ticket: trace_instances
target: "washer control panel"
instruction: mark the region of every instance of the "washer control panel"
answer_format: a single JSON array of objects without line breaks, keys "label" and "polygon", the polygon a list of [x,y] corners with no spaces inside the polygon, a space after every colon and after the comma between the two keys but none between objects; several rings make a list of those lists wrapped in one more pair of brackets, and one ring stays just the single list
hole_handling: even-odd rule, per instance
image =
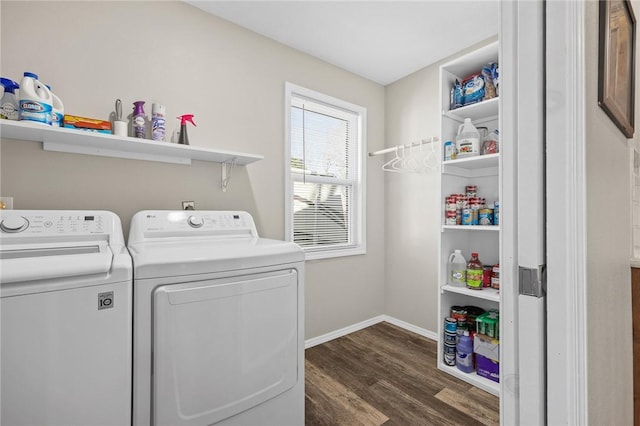
[{"label": "washer control panel", "polygon": [[130,239],[137,240],[150,238],[180,236],[213,236],[217,235],[224,236],[258,236],[253,219],[248,213],[235,211],[199,211],[190,210],[186,211],[146,211],[137,213],[132,220],[132,229],[142,229],[142,235],[132,235]]},{"label": "washer control panel", "polygon": [[53,212],[43,213],[23,211],[4,211],[0,217],[0,233],[5,234],[38,235],[80,235],[101,234],[108,233],[110,224],[110,220],[99,214],[81,214],[75,213],[71,214],[63,212]]}]

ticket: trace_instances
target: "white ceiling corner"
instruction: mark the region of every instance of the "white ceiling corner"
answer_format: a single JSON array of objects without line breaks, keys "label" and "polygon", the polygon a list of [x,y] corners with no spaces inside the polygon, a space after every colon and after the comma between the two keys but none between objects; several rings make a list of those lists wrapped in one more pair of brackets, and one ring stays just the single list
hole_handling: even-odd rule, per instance
[{"label": "white ceiling corner", "polygon": [[308,0],[286,1],[248,1],[244,0],[226,1],[185,1],[200,9],[274,40],[383,85],[391,83],[498,33],[499,13],[499,0],[464,1],[460,0],[386,1],[318,1]]}]

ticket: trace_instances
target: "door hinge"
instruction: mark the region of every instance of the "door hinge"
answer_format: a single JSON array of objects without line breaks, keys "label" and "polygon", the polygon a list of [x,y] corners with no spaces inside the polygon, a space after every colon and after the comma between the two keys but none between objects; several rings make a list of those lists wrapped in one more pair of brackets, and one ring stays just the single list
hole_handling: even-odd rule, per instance
[{"label": "door hinge", "polygon": [[546,296],[546,265],[541,265],[536,268],[519,267],[519,294],[529,296],[540,298]]}]

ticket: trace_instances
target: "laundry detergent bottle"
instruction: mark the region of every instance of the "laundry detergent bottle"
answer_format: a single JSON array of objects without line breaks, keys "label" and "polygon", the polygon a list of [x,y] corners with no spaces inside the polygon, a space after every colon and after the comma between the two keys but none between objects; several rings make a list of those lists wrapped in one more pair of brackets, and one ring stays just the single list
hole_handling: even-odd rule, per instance
[{"label": "laundry detergent bottle", "polygon": [[469,373],[473,372],[474,368],[473,361],[473,341],[472,341],[468,331],[465,330],[463,335],[460,338],[456,346],[456,365],[459,370],[465,373]]},{"label": "laundry detergent bottle", "polygon": [[463,158],[477,156],[480,154],[480,133],[476,127],[472,123],[470,118],[465,118],[464,123],[459,126],[458,133],[456,137],[457,158]]},{"label": "laundry detergent bottle", "polygon": [[64,106],[60,98],[55,94],[51,90],[51,86],[47,85],[47,88],[51,91],[52,101],[52,120],[51,125],[54,127],[63,127],[64,115]]},{"label": "laundry detergent bottle", "polygon": [[24,72],[23,78],[20,84],[19,97],[19,110],[20,120],[41,123],[47,125],[51,125],[52,117],[52,107],[53,99],[50,90],[44,84],[39,81],[36,74],[29,72]]},{"label": "laundry detergent bottle", "polygon": [[19,106],[17,97],[15,93],[15,90],[19,89],[19,84],[12,80],[5,78],[0,78],[0,90],[2,90],[0,105],[0,119],[19,120]]}]

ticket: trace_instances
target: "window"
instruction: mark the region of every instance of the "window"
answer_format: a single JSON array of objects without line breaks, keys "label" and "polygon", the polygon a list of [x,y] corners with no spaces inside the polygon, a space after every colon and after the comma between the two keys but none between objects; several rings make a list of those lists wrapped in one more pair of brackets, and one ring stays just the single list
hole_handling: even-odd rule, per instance
[{"label": "window", "polygon": [[286,88],[286,150],[285,154],[286,174],[286,232],[288,240],[296,242],[305,250],[308,259],[331,257],[365,253],[364,180],[364,164],[366,116],[365,108],[287,83]]}]

